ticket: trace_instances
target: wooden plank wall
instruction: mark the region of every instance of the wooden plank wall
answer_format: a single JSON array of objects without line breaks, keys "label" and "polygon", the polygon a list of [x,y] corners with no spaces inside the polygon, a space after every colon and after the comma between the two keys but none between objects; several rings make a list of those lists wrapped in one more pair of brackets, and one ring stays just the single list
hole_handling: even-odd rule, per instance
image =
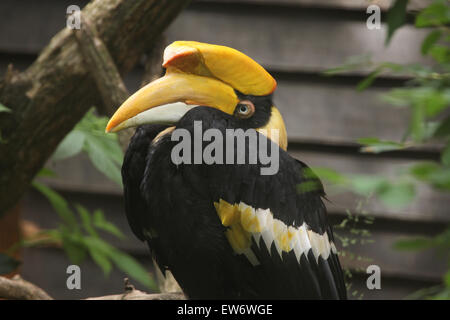
[{"label": "wooden plank wall", "polygon": [[[350,56],[372,53],[374,60],[410,63],[419,61],[428,63],[420,54],[420,44],[426,33],[407,25],[397,32],[390,47],[384,49],[385,26],[379,31],[369,31],[365,26],[367,0],[198,0],[179,16],[167,32],[167,40],[193,40],[228,45],[248,54],[262,64],[274,75],[278,82],[275,100],[287,123],[291,153],[311,166],[328,167],[347,173],[390,175],[410,164],[425,159],[438,159],[438,150],[431,148],[377,155],[360,155],[355,140],[360,137],[377,136],[386,139],[399,139],[407,126],[405,110],[387,107],[378,96],[390,87],[404,83],[403,77],[385,78],[376,81],[375,86],[362,93],[355,92],[355,85],[365,76],[366,70],[330,78],[321,76],[321,71],[341,64]],[[374,224],[369,226],[374,243],[350,248],[356,254],[372,259],[372,262],[344,259],[344,265],[352,269],[365,268],[370,264],[380,265],[382,272],[382,290],[372,291],[365,289],[366,274],[356,272],[350,294],[356,289],[367,298],[402,298],[417,289],[438,282],[446,265],[434,252],[398,252],[391,247],[394,241],[400,237],[437,234],[450,222],[448,211],[450,196],[422,187],[416,201],[408,208],[393,210],[371,200],[363,202],[363,208],[376,218]],[[65,10],[70,3],[83,5],[88,1],[60,0],[23,1],[3,0],[0,4],[0,73],[4,72],[8,63],[13,62],[18,69],[23,69],[33,61],[39,51],[57,31],[65,25]],[[59,179],[47,182],[60,191],[71,201],[81,203],[90,208],[102,208],[110,219],[128,234],[128,240],[114,243],[131,253],[150,266],[146,248],[133,237],[124,218],[121,190],[93,169],[84,155],[61,162],[48,164],[59,174]],[[67,260],[57,249],[25,250],[24,276],[48,289],[50,293],[59,298],[76,298],[121,291],[121,273],[113,274],[108,280],[89,262],[82,266],[83,274],[82,290],[78,292],[68,291],[65,286]],[[44,228],[55,226],[55,216],[45,199],[31,190],[24,199],[22,216]],[[329,208],[331,220],[337,224],[344,218],[347,209],[354,210],[361,204],[361,200],[350,194],[330,194]],[[142,74],[142,65],[125,77],[130,91],[136,91]],[[409,10],[415,10],[424,3],[412,0]],[[377,1],[385,11],[389,6],[390,0]]]}]

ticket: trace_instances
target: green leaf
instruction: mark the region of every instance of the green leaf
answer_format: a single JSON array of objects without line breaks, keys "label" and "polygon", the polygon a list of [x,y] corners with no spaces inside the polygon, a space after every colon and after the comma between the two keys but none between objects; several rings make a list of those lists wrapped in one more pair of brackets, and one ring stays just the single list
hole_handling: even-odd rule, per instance
[{"label": "green leaf", "polygon": [[362,195],[366,196],[370,195],[374,193],[387,183],[385,179],[381,177],[364,175],[360,175],[356,176],[351,176],[351,185],[352,191]]},{"label": "green leaf", "polygon": [[347,58],[343,65],[328,69],[322,73],[326,76],[332,76],[337,74],[341,74],[347,72],[364,68],[373,64],[371,60],[371,58],[370,54],[365,54],[363,55],[352,56],[348,58]]},{"label": "green leaf", "polygon": [[427,94],[422,98],[423,103],[425,104],[426,112],[427,117],[433,117],[437,115],[442,111],[448,106],[450,102],[447,97],[450,97],[447,92],[439,90],[431,90],[427,92]]},{"label": "green leaf", "polygon": [[121,149],[116,135],[105,134],[104,129],[108,121],[108,119],[104,117],[96,117],[91,109],[86,115],[81,122],[77,124],[76,129],[83,132],[85,137],[84,148],[94,166],[101,172],[120,185],[122,184],[120,169],[123,159],[123,153]]},{"label": "green leaf", "polygon": [[347,178],[343,175],[334,170],[329,168],[319,167],[315,167],[312,169],[313,168],[308,168],[304,170],[305,177],[314,179],[318,177],[322,180],[325,180],[335,184],[345,184],[347,180]]},{"label": "green leaf", "polygon": [[398,88],[390,90],[387,94],[382,94],[382,100],[395,106],[402,107],[410,106],[414,102],[421,99],[422,93],[423,88],[415,89],[417,88]]},{"label": "green leaf", "polygon": [[[109,275],[112,269],[112,264],[108,256],[114,253],[109,244],[105,243],[100,239],[96,238],[87,237],[83,240],[85,244],[88,249],[90,255],[94,262],[101,268],[105,275],[105,277]],[[96,239],[99,240],[101,241],[96,241]]]},{"label": "green leaf", "polygon": [[93,214],[93,225],[99,229],[100,229],[109,233],[121,239],[125,239],[126,238],[124,234],[112,223],[108,222],[104,217],[103,212],[100,210],[95,210]]},{"label": "green leaf", "polygon": [[364,196],[376,195],[383,203],[391,207],[401,207],[410,203],[415,198],[415,189],[413,183],[401,182],[394,184],[385,178],[377,176],[365,175],[356,175],[351,177],[351,190]]},{"label": "green leaf", "polygon": [[437,129],[440,124],[440,122],[438,121],[427,121],[425,124],[424,140],[428,140],[433,138]]},{"label": "green leaf", "polygon": [[0,112],[6,112],[10,113],[12,112],[11,109],[7,108],[7,107],[0,103]]},{"label": "green leaf", "polygon": [[89,253],[94,262],[101,268],[105,275],[105,277],[109,275],[112,269],[112,264],[108,257],[99,251],[93,249],[89,246],[88,245]]},{"label": "green leaf", "polygon": [[433,136],[439,138],[450,137],[450,115],[449,117],[445,118],[439,125],[437,129],[435,131]]},{"label": "green leaf", "polygon": [[142,284],[151,289],[157,291],[158,287],[152,278],[147,270],[143,268],[141,264],[138,263],[135,259],[130,256],[119,251],[116,251],[110,258],[113,260],[117,267]]},{"label": "green leaf", "polygon": [[49,169],[44,167],[45,168],[43,168],[38,172],[36,176],[39,177],[56,177],[56,173]]},{"label": "green leaf", "polygon": [[120,185],[122,184],[121,179],[120,169],[123,159],[123,153],[121,149],[116,135],[109,135],[104,132],[108,119],[104,117],[99,117],[95,115],[92,108],[67,136],[58,147],[53,157],[56,160],[58,160],[73,156],[83,150],[87,153],[95,168]]},{"label": "green leaf", "polygon": [[383,69],[384,68],[380,67],[370,73],[365,79],[358,83],[357,87],[357,91],[362,91],[368,88],[374,82],[377,77],[383,70]]},{"label": "green leaf", "polygon": [[442,287],[441,285],[437,285],[435,286],[429,287],[415,291],[415,292],[409,295],[404,299],[408,300],[416,300],[429,299],[433,297],[434,295],[438,294]]},{"label": "green leaf", "polygon": [[297,185],[297,193],[299,194],[306,193],[319,190],[322,189],[322,186],[320,182],[316,181],[306,181]]},{"label": "green leaf", "polygon": [[46,197],[49,201],[62,220],[70,227],[77,229],[78,228],[76,219],[74,214],[70,208],[69,208],[68,204],[65,199],[56,192],[48,187],[40,183],[33,181],[32,185]]},{"label": "green leaf", "polygon": [[364,138],[359,138],[358,141],[357,139],[358,143],[368,145],[377,144],[383,141],[376,137],[366,137]]},{"label": "green leaf", "polygon": [[3,253],[0,253],[0,275],[8,274],[9,273],[17,269],[17,268],[20,264],[20,262],[13,258]]},{"label": "green leaf", "polygon": [[438,30],[435,30],[428,34],[428,35],[424,40],[421,47],[421,51],[423,55],[429,54],[428,53],[435,43],[440,39],[442,35],[442,31]]},{"label": "green leaf", "polygon": [[118,184],[122,186],[122,181],[120,169],[119,165],[117,164],[117,160],[114,160],[114,154],[107,154],[111,151],[106,143],[98,138],[89,137],[86,141],[85,149],[91,161],[96,168],[112,180]]},{"label": "green leaf", "polygon": [[385,94],[381,95],[381,99],[386,102],[394,106],[401,107],[405,107],[410,105],[411,103],[411,95],[408,89],[394,89]]},{"label": "green leaf", "polygon": [[381,201],[387,205],[393,207],[402,207],[407,205],[411,203],[414,198],[416,193],[414,185],[411,183],[404,182],[393,185],[391,184],[382,185],[384,186],[378,190],[377,189],[377,194]]},{"label": "green leaf", "polygon": [[149,288],[157,291],[157,286],[151,277],[148,271],[132,257],[113,247],[101,239],[92,237],[86,237],[85,240],[88,246],[99,252],[109,259],[113,261],[118,268],[123,271],[132,278],[138,281]]},{"label": "green leaf", "polygon": [[392,141],[385,140],[381,140],[377,138],[373,137],[369,137],[367,138],[361,138],[357,140],[359,144],[365,145],[365,146],[361,148],[361,152],[368,153],[379,153],[389,151],[397,150],[405,148],[404,144]]},{"label": "green leaf", "polygon": [[83,242],[83,235],[80,233],[71,231],[65,228],[61,228],[61,236],[62,244],[63,248],[67,255],[70,261],[75,264],[79,264],[83,262],[87,255],[87,249]]},{"label": "green leaf", "polygon": [[449,191],[450,189],[450,168],[446,167],[448,168],[442,168],[438,171],[429,175],[428,177],[428,181],[437,189]]},{"label": "green leaf", "polygon": [[358,91],[362,91],[368,88],[383,71],[387,70],[398,73],[401,72],[406,73],[404,72],[417,73],[424,73],[423,67],[416,64],[410,65],[402,65],[394,63],[388,62],[384,62],[379,64],[377,68],[368,75],[365,79],[358,83],[357,88]]},{"label": "green leaf", "polygon": [[430,175],[440,170],[439,166],[435,163],[431,162],[424,162],[410,167],[410,173],[417,178],[421,180],[427,179]]},{"label": "green leaf", "polygon": [[450,270],[448,270],[445,275],[444,278],[444,282],[447,287],[450,288]]},{"label": "green leaf", "polygon": [[94,237],[98,237],[98,235],[93,226],[92,223],[90,214],[87,209],[82,206],[78,204],[75,205],[75,206],[79,214],[84,228],[88,233],[90,235]]},{"label": "green leaf", "polygon": [[450,300],[450,288],[444,288],[433,296],[429,298],[431,299],[434,300],[442,300],[446,301]]},{"label": "green leaf", "polygon": [[450,190],[450,168],[441,166],[436,163],[430,162],[425,162],[427,163],[422,163],[411,167],[410,170],[411,174],[419,180],[429,183],[434,187],[438,189],[445,190]]},{"label": "green leaf", "polygon": [[405,239],[399,240],[394,243],[394,248],[398,250],[406,251],[417,250],[421,250],[426,249],[432,246],[432,242],[430,238],[422,237],[416,237],[418,238],[410,239]]},{"label": "green leaf", "polygon": [[83,132],[77,130],[73,130],[67,135],[59,145],[54,153],[52,157],[53,160],[60,160],[71,157],[81,152],[85,141],[85,136]]},{"label": "green leaf", "polygon": [[429,52],[433,59],[442,64],[444,64],[450,62],[450,51],[448,47],[437,45],[436,45],[432,47]]},{"label": "green leaf", "polygon": [[385,45],[388,45],[392,37],[396,30],[405,24],[406,20],[406,11],[408,0],[396,0],[389,10],[387,17],[387,21],[388,29],[386,38]]},{"label": "green leaf", "polygon": [[450,166],[450,143],[448,143],[444,149],[441,154],[441,161],[443,165]]},{"label": "green leaf", "polygon": [[433,87],[423,86],[410,88],[394,89],[382,96],[383,100],[395,106],[409,106],[413,108],[417,107],[425,110],[426,114],[425,114],[428,118],[436,116],[446,108],[450,103],[450,89],[438,89]]},{"label": "green leaf", "polygon": [[442,26],[450,23],[450,8],[445,0],[436,1],[420,12],[416,17],[415,25],[420,28],[425,27],[438,26]]}]

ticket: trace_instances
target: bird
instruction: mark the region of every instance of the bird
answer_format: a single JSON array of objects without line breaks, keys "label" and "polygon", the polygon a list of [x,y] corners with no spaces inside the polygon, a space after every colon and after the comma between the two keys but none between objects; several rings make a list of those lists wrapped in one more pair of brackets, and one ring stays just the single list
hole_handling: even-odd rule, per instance
[{"label": "bird", "polygon": [[[189,299],[347,299],[344,277],[324,201],[326,197],[321,181],[306,164],[292,157],[287,151],[287,132],[281,113],[273,102],[277,82],[260,64],[242,52],[227,46],[191,41],[175,41],[165,48],[163,58],[164,75],[135,92],[118,108],[107,124],[105,132],[117,132],[126,128],[136,127],[124,157],[122,173],[126,217],[133,233],[148,245],[152,256],[163,273],[171,272]],[[268,156],[272,163],[272,168],[268,168]],[[183,140],[184,134],[191,137]]]}]

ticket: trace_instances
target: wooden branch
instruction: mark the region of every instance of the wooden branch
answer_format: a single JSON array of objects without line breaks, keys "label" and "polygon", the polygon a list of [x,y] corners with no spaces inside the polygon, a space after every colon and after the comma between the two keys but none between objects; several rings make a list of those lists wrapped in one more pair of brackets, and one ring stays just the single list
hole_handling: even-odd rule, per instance
[{"label": "wooden branch", "polygon": [[139,290],[135,290],[128,293],[98,297],[88,298],[85,300],[186,300],[186,297],[181,293],[168,293],[150,294],[143,292]]},{"label": "wooden branch", "polygon": [[[71,30],[66,28],[58,33],[30,67],[22,73],[15,72],[10,68],[0,85],[0,102],[13,111],[0,113],[0,126],[3,143],[0,143],[0,215],[15,204],[25,191],[30,182],[64,137],[82,117],[86,111],[94,105],[99,105],[102,101],[95,84]],[[97,0],[89,3],[82,11],[82,15],[90,21],[98,32],[98,36],[104,43],[120,73],[124,74],[134,66],[144,52],[148,51],[152,46],[154,41],[190,0],[173,0]]]},{"label": "wooden branch", "polygon": [[[95,27],[87,17],[81,14],[81,29],[73,29],[75,38],[80,48],[84,60],[101,96],[103,108],[97,107],[99,112],[110,117],[114,114],[115,110],[129,97],[129,93],[111,56],[103,41],[99,38],[98,33]],[[127,148],[131,137],[134,133],[134,129],[126,129],[118,133],[119,141],[124,152]]]},{"label": "wooden branch", "polygon": [[[17,300],[54,300],[44,290],[29,282],[24,280],[18,275],[17,275],[10,279],[0,276],[0,299]],[[124,279],[125,285],[125,292],[121,294],[109,295],[104,296],[87,298],[86,300],[185,300],[186,298],[183,293],[161,293],[149,294],[139,290],[129,283],[128,277]]]},{"label": "wooden branch", "polygon": [[175,293],[166,293],[166,292],[155,294],[149,294],[142,291],[136,289],[130,282],[128,278],[124,279],[125,290],[124,294],[110,295],[98,297],[87,298],[86,300],[185,300],[186,298],[183,293],[179,292]]},{"label": "wooden branch", "polygon": [[0,276],[0,298],[4,299],[15,300],[53,300],[45,291],[30,282],[23,280],[18,274],[11,279],[6,278]]},{"label": "wooden branch", "polygon": [[88,17],[81,15],[81,29],[73,29],[73,33],[81,51],[84,60],[89,70],[90,76],[92,76],[103,101],[103,113],[109,117],[113,115],[117,107],[121,105],[129,96],[128,90],[123,82],[119,72],[108,50],[103,42],[99,37],[94,25],[91,22]]}]

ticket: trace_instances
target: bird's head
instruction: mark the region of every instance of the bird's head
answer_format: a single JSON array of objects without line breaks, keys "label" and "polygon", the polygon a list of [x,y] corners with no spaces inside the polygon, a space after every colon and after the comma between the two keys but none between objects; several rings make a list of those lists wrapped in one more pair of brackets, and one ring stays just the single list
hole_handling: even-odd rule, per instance
[{"label": "bird's head", "polygon": [[176,41],[167,47],[164,52],[163,67],[167,69],[165,75],[143,87],[127,99],[119,108],[110,120],[106,128],[106,132],[116,132],[120,130],[145,124],[158,124],[175,125],[189,111],[198,106],[205,106],[217,109],[234,118],[237,127],[252,128],[258,130],[265,129],[270,133],[272,129],[278,129],[278,144],[285,150],[287,146],[287,137],[284,122],[277,108],[273,106],[272,95],[276,88],[276,81],[263,67],[246,55],[234,49],[228,47],[191,41]]}]

